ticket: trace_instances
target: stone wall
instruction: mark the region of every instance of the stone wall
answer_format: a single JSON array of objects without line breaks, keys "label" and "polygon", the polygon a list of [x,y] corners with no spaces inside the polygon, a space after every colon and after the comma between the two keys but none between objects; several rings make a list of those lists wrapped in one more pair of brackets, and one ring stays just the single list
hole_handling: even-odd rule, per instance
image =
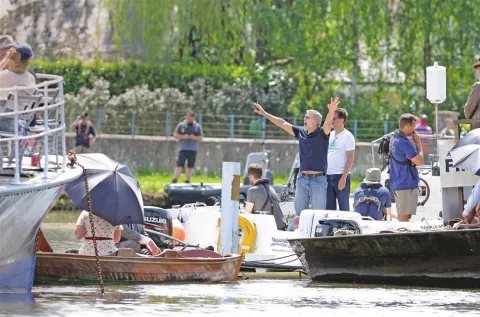
[{"label": "stone wall", "polygon": [[[251,152],[261,152],[263,148],[271,151],[271,169],[274,174],[288,174],[298,150],[298,142],[294,140],[266,140],[264,146],[261,141],[247,139],[205,138],[200,145],[195,169],[200,172],[220,175],[223,161],[231,161],[240,162],[243,171],[247,155]],[[100,135],[92,150],[96,152],[102,152],[113,159],[128,165],[134,172],[143,167],[166,171],[173,171],[176,159],[178,143],[173,137],[129,136],[124,135]],[[373,166],[371,143],[357,143],[355,157],[355,161],[352,174],[357,175],[364,175],[366,169]],[[375,162],[377,167],[382,164],[381,158],[375,151]],[[68,133],[68,146],[73,148],[73,135]]]}]

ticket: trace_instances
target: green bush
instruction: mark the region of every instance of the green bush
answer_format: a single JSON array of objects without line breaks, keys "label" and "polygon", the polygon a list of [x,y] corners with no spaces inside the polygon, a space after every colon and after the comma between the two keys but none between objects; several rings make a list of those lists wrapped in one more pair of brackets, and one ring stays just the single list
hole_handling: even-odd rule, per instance
[{"label": "green bush", "polygon": [[268,73],[240,66],[182,65],[178,64],[160,65],[138,64],[134,62],[122,63],[115,63],[97,62],[84,64],[77,60],[61,60],[54,62],[35,60],[33,66],[36,72],[62,75],[67,83],[65,92],[77,94],[82,86],[93,88],[93,82],[95,78],[103,78],[110,82],[110,94],[119,95],[123,93],[129,88],[141,85],[148,85],[149,89],[153,90],[157,88],[176,88],[184,92],[189,92],[188,83],[199,77],[203,78],[209,86],[217,89],[221,88],[226,84],[245,83],[263,86],[268,86]]}]

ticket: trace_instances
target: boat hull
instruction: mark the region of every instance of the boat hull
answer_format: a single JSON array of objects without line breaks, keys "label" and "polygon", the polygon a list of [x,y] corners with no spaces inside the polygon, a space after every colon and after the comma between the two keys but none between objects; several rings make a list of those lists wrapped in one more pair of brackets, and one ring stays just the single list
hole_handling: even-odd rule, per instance
[{"label": "boat hull", "polygon": [[294,251],[298,256],[311,278],[318,281],[423,286],[443,287],[476,288],[480,287],[480,230],[465,230],[426,232],[417,232],[386,234],[358,235],[296,239],[289,240]]},{"label": "boat hull", "polygon": [[[192,257],[182,257],[180,252],[180,257],[134,257],[100,256],[99,260],[103,278],[106,282],[123,281],[148,282],[157,283],[177,281],[231,282],[236,281],[241,266],[241,256],[237,255],[226,257],[211,258],[198,256]],[[37,258],[35,277],[39,279],[46,278],[54,278],[80,281],[97,279],[97,271],[96,260],[94,256],[74,254],[46,253],[38,253]]]},{"label": "boat hull", "polygon": [[19,186],[17,191],[13,191],[0,195],[0,293],[13,293],[30,292],[33,285],[35,262],[35,248],[36,242],[35,238],[41,223],[43,219],[59,197],[64,189],[64,181],[59,182],[29,187]]}]

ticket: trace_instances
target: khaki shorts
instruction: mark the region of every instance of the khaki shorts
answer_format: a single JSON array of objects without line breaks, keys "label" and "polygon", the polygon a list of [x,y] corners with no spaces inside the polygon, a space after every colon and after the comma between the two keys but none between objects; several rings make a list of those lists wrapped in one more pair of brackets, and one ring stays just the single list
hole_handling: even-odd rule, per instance
[{"label": "khaki shorts", "polygon": [[415,215],[417,207],[419,192],[420,191],[417,188],[413,189],[400,190],[394,191],[395,199],[397,214],[404,215]]}]

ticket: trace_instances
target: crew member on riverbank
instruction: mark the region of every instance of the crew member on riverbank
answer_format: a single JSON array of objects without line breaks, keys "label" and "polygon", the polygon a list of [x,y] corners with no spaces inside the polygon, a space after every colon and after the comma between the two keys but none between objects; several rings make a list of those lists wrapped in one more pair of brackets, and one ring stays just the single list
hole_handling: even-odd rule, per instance
[{"label": "crew member on riverbank", "polygon": [[348,113],[344,108],[338,108],[335,112],[333,120],[333,131],[331,131],[329,139],[328,158],[327,181],[328,185],[327,190],[327,201],[326,210],[337,210],[337,199],[338,201],[339,210],[344,211],[350,211],[349,201],[350,191],[350,171],[354,161],[355,143],[355,139],[352,133],[345,128],[343,124],[347,121]]},{"label": "crew member on riverbank", "polygon": [[300,169],[296,180],[295,203],[296,214],[299,216],[302,210],[310,208],[315,209],[326,209],[327,184],[326,175],[328,165],[327,161],[328,151],[328,143],[333,119],[339,103],[339,98],[332,99],[328,107],[329,110],[323,126],[321,128],[322,116],[317,110],[307,110],[304,120],[304,124],[303,128],[294,126],[283,119],[270,114],[265,111],[260,104],[255,103],[255,112],[265,117],[274,124],[299,140]]},{"label": "crew member on riverbank", "polygon": [[175,139],[179,140],[179,151],[173,178],[171,183],[177,183],[179,176],[180,176],[186,161],[187,163],[187,167],[185,175],[186,183],[190,183],[190,182],[194,167],[198,150],[198,143],[203,140],[203,131],[201,125],[195,121],[195,114],[193,111],[189,110],[186,115],[186,119],[178,124],[173,135]]},{"label": "crew member on riverbank", "polygon": [[[466,104],[464,106],[464,114],[467,119],[471,119],[480,120],[480,82],[475,82],[472,87]],[[480,57],[478,61],[473,67],[475,68],[477,77],[480,79]],[[470,131],[477,128],[480,128],[480,122],[476,122],[471,125]]]},{"label": "crew member on riverbank", "polygon": [[[404,114],[400,116],[399,125],[399,129],[395,131],[391,140],[389,158],[390,170],[391,190],[394,192],[397,212],[399,221],[409,221],[412,215],[416,214],[419,193],[418,189],[419,177],[416,166],[420,166],[424,163],[422,146],[419,135],[415,130],[416,123],[415,116],[411,114]],[[413,137],[413,144],[408,140],[409,135]]]},{"label": "crew member on riverbank", "polygon": [[77,153],[88,153],[95,142],[97,137],[95,130],[92,123],[88,118],[88,113],[84,111],[81,115],[77,116],[76,120],[71,125],[72,129],[75,130],[76,135],[75,142],[75,146],[74,151]]}]

